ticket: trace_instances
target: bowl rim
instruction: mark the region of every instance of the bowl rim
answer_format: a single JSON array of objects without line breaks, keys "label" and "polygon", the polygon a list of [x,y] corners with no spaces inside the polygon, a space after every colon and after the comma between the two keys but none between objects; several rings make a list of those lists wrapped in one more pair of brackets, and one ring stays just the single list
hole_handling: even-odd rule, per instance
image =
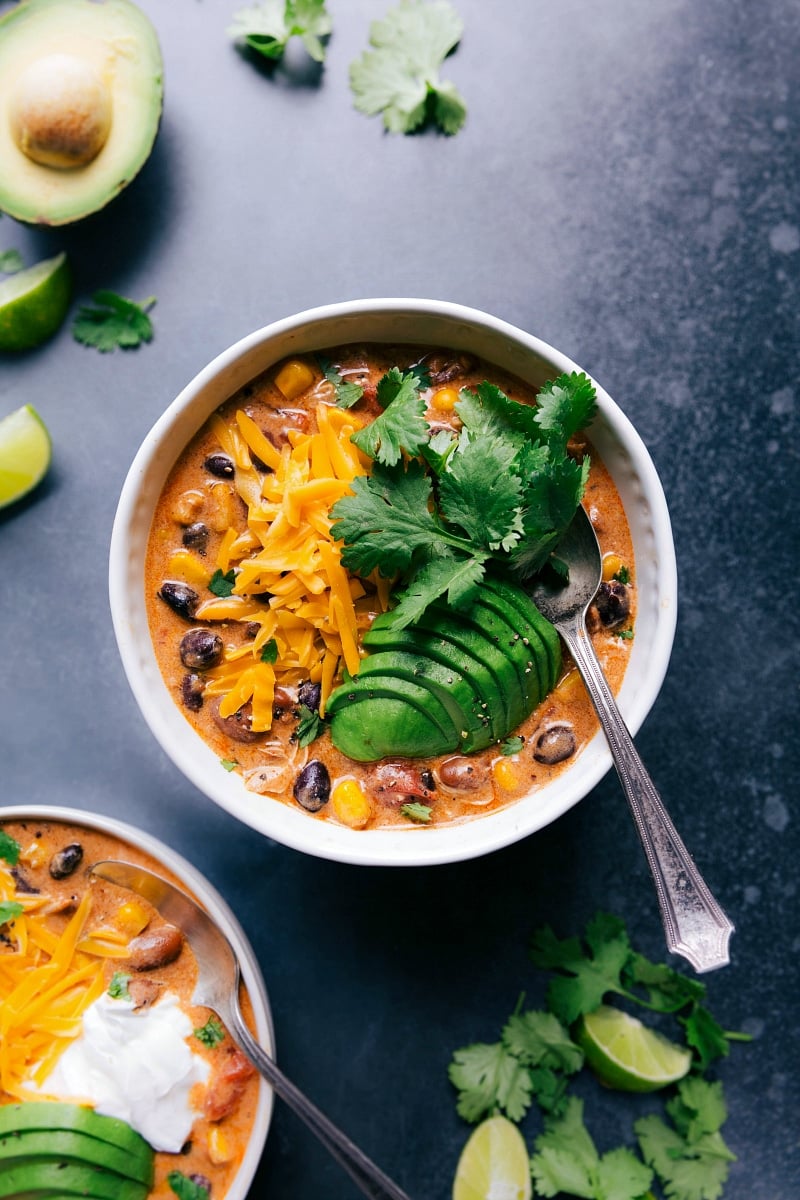
[{"label": "bowl rim", "polygon": [[[29,804],[2,805],[0,816],[1,821],[21,820],[62,822],[85,827],[120,839],[151,855],[158,862],[162,862],[203,904],[217,921],[233,947],[240,965],[243,980],[251,999],[258,1040],[267,1053],[274,1057],[275,1043],[273,1020],[265,983],[257,958],[241,925],[226,900],[202,873],[186,858],[151,834],[120,820],[103,814],[62,806]],[[274,1107],[274,1094],[262,1076],[252,1132],[248,1139],[242,1161],[223,1200],[245,1200],[262,1155],[271,1123]]]},{"label": "bowl rim", "polygon": [[[546,364],[549,375],[583,371],[596,387],[599,413],[590,432],[593,442],[605,438],[614,453],[621,454],[641,511],[654,587],[646,665],[634,638],[631,653],[643,666],[633,684],[629,666],[617,701],[632,735],[637,732],[656,699],[668,667],[677,620],[677,569],[667,502],[651,456],[631,422],[597,380],[566,355],[534,335],[478,309],[447,301],[400,297],[353,300],[314,307],[273,322],[244,336],[204,366],[159,416],[139,446],[122,488],[113,525],[109,558],[109,594],[113,625],[126,676],[145,720],[164,751],[198,790],[238,819],[275,841],[315,856],[358,865],[421,866],[460,861],[502,849],[552,822],[590,793],[612,766],[611,754],[600,731],[583,749],[575,764],[549,784],[493,813],[438,827],[401,829],[353,830],[248,792],[238,774],[222,772],[207,746],[183,716],[157,670],[148,631],[143,645],[144,573],[133,570],[137,532],[141,543],[142,521],[150,522],[155,500],[142,500],[141,488],[153,477],[165,478],[177,455],[214,409],[250,379],[291,352],[304,353],[349,341],[389,341],[447,345],[470,337],[478,355],[520,376],[535,363]],[[357,332],[358,325],[371,327],[391,320],[391,336],[376,337]],[[429,336],[406,336],[408,330],[428,321],[439,331]],[[174,454],[168,450],[177,430],[185,428]],[[620,481],[600,445],[599,450],[619,489]],[[494,347],[495,355],[482,353],[483,343]],[[497,361],[500,348],[508,360]]]}]

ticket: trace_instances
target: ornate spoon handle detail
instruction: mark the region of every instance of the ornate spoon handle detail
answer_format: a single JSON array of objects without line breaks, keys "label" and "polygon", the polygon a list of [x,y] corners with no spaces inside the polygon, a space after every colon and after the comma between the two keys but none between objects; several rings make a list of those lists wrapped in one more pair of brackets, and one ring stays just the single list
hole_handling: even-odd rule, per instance
[{"label": "ornate spoon handle detail", "polygon": [[557,626],[571,652],[597,712],[605,735],[653,876],[668,948],[687,959],[699,974],[729,963],[728,942],[735,927],[716,901],[675,829],[645,768],[617,706],[587,633],[581,617],[576,623],[566,622]]}]

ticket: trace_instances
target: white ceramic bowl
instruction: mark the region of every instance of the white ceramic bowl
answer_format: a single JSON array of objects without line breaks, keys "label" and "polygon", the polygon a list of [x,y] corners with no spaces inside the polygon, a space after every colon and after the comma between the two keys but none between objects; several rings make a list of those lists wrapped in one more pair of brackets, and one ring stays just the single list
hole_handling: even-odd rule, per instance
[{"label": "white ceramic bowl", "polygon": [[[239,923],[224,899],[200,872],[179,854],[151,835],[107,816],[66,807],[27,805],[3,806],[0,815],[4,821],[20,820],[66,822],[113,836],[148,854],[157,863],[163,864],[212,916],[228,938],[238,958],[243,979],[251,999],[258,1040],[267,1052],[274,1056],[274,1034],[269,1003],[263,978],[253,951]],[[273,1093],[262,1078],[253,1129],[240,1166],[225,1196],[225,1200],[245,1200],[264,1148],[273,1110]]]},{"label": "white ceramic bowl", "polygon": [[[144,591],[145,550],[155,506],[167,475],[186,444],[213,411],[243,385],[283,357],[353,342],[415,343],[468,350],[538,387],[550,378],[582,368],[544,342],[490,315],[452,303],[414,299],[371,299],[316,308],[275,323],[245,337],[204,368],[167,409],[144,440],[123,486],[114,525],[110,556],[110,596],[114,628],[127,677],[144,716],[158,742],[184,774],[211,799],[252,828],[295,849],[334,860],[370,865],[422,865],[468,859],[508,845],[547,825],[590,792],[612,765],[607,745],[599,733],[552,783],[502,810],[450,826],[356,831],[328,821],[313,820],[299,807],[270,801],[246,789],[239,775],[220,771],[217,756],[196,734],[175,703],[161,677],[148,630]],[[666,501],[650,455],[628,419],[598,383],[598,412],[589,434],[622,497],[633,539],[637,579],[636,635],[618,704],[632,732],[637,732],[657,696],[667,668],[675,630],[677,591],[675,556]]]}]

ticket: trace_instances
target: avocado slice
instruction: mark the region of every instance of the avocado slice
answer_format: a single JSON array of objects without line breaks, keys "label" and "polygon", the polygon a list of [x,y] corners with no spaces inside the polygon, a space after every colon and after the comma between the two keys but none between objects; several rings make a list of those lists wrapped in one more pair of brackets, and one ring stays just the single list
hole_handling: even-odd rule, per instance
[{"label": "avocado slice", "polygon": [[154,1172],[154,1153],[151,1147],[145,1143],[142,1152],[132,1152],[81,1132],[51,1129],[47,1130],[30,1130],[5,1134],[0,1139],[0,1171],[13,1166],[17,1160],[55,1158],[61,1161],[71,1161],[101,1167],[152,1187]]},{"label": "avocado slice", "polygon": [[126,1122],[117,1118],[98,1114],[91,1107],[57,1101],[34,1101],[0,1105],[0,1136],[31,1130],[43,1131],[62,1130],[75,1130],[127,1151],[135,1157],[153,1152],[148,1142]]},{"label": "avocado slice", "polygon": [[485,748],[495,740],[497,736],[487,700],[479,693],[470,678],[453,665],[445,665],[419,652],[415,653],[401,650],[371,652],[363,662],[359,678],[367,680],[376,673],[402,679],[428,689],[444,706],[461,735],[460,748],[466,753]]},{"label": "avocado slice", "polygon": [[545,654],[544,650],[540,643],[534,644],[520,632],[521,621],[509,619],[493,596],[485,601],[481,596],[472,607],[471,614],[473,621],[507,658],[515,672],[518,686],[524,698],[526,712],[530,712],[543,699],[546,667]]},{"label": "avocado slice", "polygon": [[[380,675],[367,676],[363,673],[334,690],[325,709],[331,717],[331,737],[334,745],[354,761],[373,761],[393,754],[436,755],[458,747],[460,733],[440,700],[427,689],[406,680]],[[412,746],[410,751],[401,747]]]},{"label": "avocado slice", "polygon": [[495,577],[485,579],[486,591],[500,597],[510,606],[517,611],[524,622],[536,630],[546,650],[549,665],[545,695],[554,687],[561,672],[562,664],[561,642],[557,630],[541,613],[526,592],[510,583]]},{"label": "avocado slice", "polygon": [[104,207],[135,177],[151,153],[159,126],[163,102],[162,59],[157,35],[149,19],[129,0],[23,0],[0,20],[0,209],[20,221],[53,225],[71,223]]},{"label": "avocado slice", "polygon": [[29,1160],[16,1160],[13,1166],[5,1167],[0,1166],[0,1197],[13,1197],[39,1192],[64,1198],[74,1196],[86,1197],[90,1200],[145,1200],[150,1189],[148,1185],[123,1177],[116,1173],[86,1164],[75,1164],[59,1158],[41,1159],[34,1158]]}]

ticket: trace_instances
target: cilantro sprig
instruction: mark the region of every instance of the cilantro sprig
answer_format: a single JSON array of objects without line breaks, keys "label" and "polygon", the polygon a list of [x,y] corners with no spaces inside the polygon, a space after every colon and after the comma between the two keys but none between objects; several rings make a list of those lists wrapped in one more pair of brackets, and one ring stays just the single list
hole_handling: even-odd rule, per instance
[{"label": "cilantro sprig", "polygon": [[356,445],[375,462],[371,474],[354,479],[351,492],[332,507],[334,537],[343,542],[342,561],[346,568],[363,576],[377,570],[386,578],[398,578],[399,592],[391,619],[397,629],[411,624],[440,596],[457,608],[469,603],[489,566],[526,578],[544,567],[578,506],[588,477],[589,459],[578,462],[567,453],[568,441],[594,414],[595,391],[583,374],[564,375],[544,386],[534,407],[510,399],[498,387],[484,382],[473,392],[463,388],[455,409],[461,421],[461,431],[440,431],[433,436],[425,420],[424,381],[413,369],[404,373],[395,367],[381,379],[376,393],[383,413],[352,436]]},{"label": "cilantro sprig", "polygon": [[461,40],[463,27],[460,17],[447,0],[402,0],[397,6],[371,25],[369,39],[371,47],[350,68],[350,83],[356,109],[368,115],[382,114],[385,128],[390,132],[411,133],[428,121],[437,124],[446,135],[456,134],[466,119],[466,105],[453,83],[439,79],[440,66]]},{"label": "cilantro sprig", "polygon": [[81,306],[74,321],[72,331],[74,339],[103,353],[111,352],[117,348],[130,349],[151,341],[153,337],[153,326],[148,314],[157,301],[152,296],[140,304],[106,289],[95,291],[92,298],[94,304]]},{"label": "cilantro sprig", "polygon": [[332,32],[331,18],[325,7],[325,0],[261,0],[261,2],[244,8],[235,13],[227,32],[234,41],[274,61],[282,58],[291,38],[299,37],[310,57],[321,64],[325,60],[326,51],[325,38]]}]

